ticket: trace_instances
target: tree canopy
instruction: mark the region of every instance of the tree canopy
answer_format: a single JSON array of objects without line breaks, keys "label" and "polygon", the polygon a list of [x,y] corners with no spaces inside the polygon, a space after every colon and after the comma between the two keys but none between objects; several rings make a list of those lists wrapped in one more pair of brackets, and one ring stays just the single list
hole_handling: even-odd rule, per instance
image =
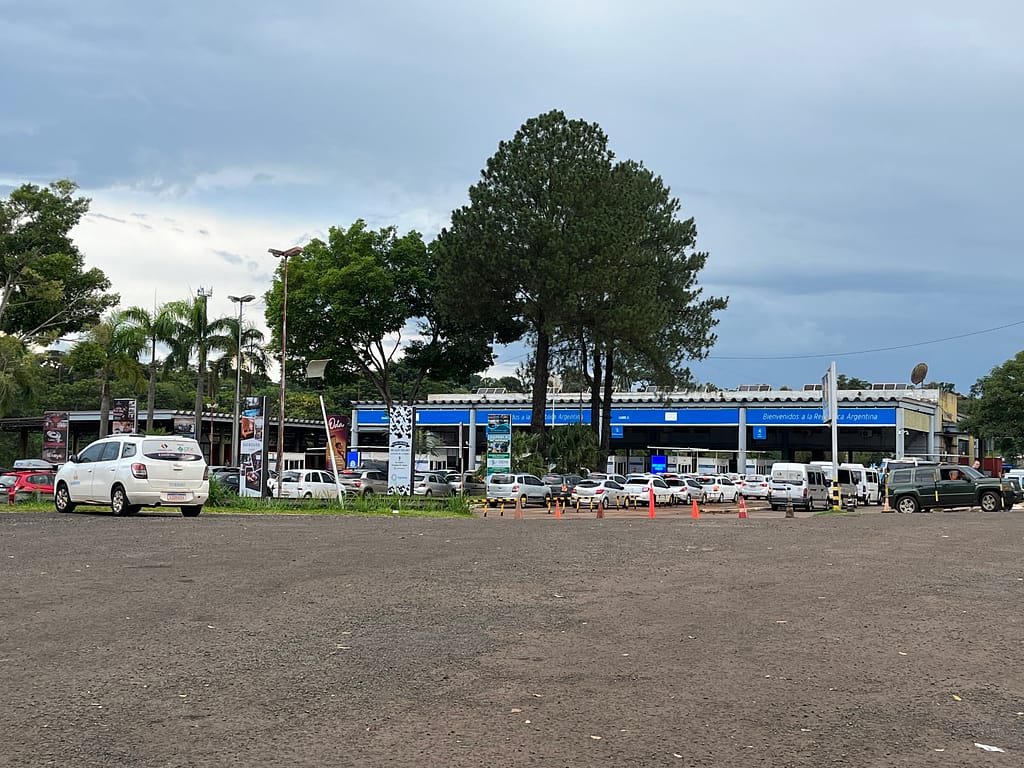
[{"label": "tree canopy", "polygon": [[991,438],[1005,455],[1016,456],[1024,454],[1024,350],[1001,365],[993,368],[989,374],[979,379],[971,388],[971,399],[966,402],[968,415],[960,422],[962,430],[981,437]]},{"label": "tree canopy", "polygon": [[658,177],[635,161],[616,162],[599,125],[570,119],[557,109],[527,121],[510,141],[502,141],[469,194],[469,204],[453,212],[452,225],[438,236],[443,308],[450,315],[485,330],[494,342],[505,343],[527,336],[533,345],[532,422],[534,431],[543,432],[552,349],[576,348],[578,360],[591,360],[592,408],[609,407],[616,366],[638,366],[659,382],[690,379],[685,360],[703,358],[714,343],[715,312],[725,309],[727,299],[702,297],[696,278],[709,256],[695,250],[696,228],[693,219],[679,220],[680,203]]},{"label": "tree canopy", "polygon": [[89,199],[75,195],[78,186],[69,180],[55,181],[46,188],[26,183],[14,190],[6,200],[0,200],[0,330],[32,342],[50,341],[63,334],[81,331],[98,322],[105,309],[118,305],[119,295],[107,293],[112,285],[103,272],[96,268],[85,270],[83,257],[70,238],[70,231],[88,211]]},{"label": "tree canopy", "polygon": [[[418,396],[425,378],[463,377],[487,367],[492,360],[487,340],[444,318],[435,304],[438,277],[433,254],[415,230],[401,236],[393,226],[371,231],[361,219],[348,228],[331,227],[327,241],[315,239],[288,260],[287,353],[289,368],[303,370],[310,359],[330,359],[324,377],[331,386],[362,377],[369,381],[389,408],[395,401],[412,402]],[[283,301],[283,263],[271,289],[266,295],[268,323],[273,330],[273,342],[279,349]]]}]

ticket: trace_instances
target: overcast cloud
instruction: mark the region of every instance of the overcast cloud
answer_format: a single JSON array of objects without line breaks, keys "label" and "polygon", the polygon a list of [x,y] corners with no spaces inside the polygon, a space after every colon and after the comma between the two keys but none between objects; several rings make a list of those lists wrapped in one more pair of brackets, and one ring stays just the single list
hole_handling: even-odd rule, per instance
[{"label": "overcast cloud", "polygon": [[[175,2],[158,9],[123,0],[0,2],[0,59],[6,87],[0,118],[0,189],[70,177],[93,199],[92,212],[75,234],[89,264],[105,270],[126,305],[169,301],[211,287],[214,312],[233,313],[227,294],[265,293],[276,265],[266,249],[288,247],[360,218],[433,237],[464,199],[487,159],[526,119],[553,108],[602,125],[617,156],[639,160],[662,176],[699,227],[699,247],[712,255],[700,280],[707,294],[730,296],[710,359],[693,366],[696,378],[728,388],[749,382],[798,387],[819,380],[833,357],[841,372],[875,381],[906,381],[915,362],[928,361],[931,379],[953,382],[962,390],[1022,349],[1020,198],[1024,6],[1014,2],[840,2],[836,1],[544,2]],[[524,350],[504,350],[497,373],[513,370]]]}]

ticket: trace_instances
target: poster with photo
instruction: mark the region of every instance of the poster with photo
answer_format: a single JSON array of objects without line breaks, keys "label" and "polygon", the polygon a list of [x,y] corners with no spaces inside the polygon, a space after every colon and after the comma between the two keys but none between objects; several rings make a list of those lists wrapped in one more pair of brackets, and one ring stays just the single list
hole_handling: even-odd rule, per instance
[{"label": "poster with photo", "polygon": [[240,440],[239,466],[242,480],[239,490],[241,496],[261,497],[266,494],[267,471],[267,446],[264,436],[267,397],[243,397],[239,428]]},{"label": "poster with photo", "polygon": [[333,471],[335,467],[341,472],[346,466],[348,447],[349,421],[348,417],[334,414],[327,414],[327,426],[328,444],[326,454],[326,469]]},{"label": "poster with photo", "polygon": [[114,399],[112,405],[110,416],[112,422],[110,432],[112,434],[132,434],[136,432],[137,426],[137,403],[136,399],[126,399]]},{"label": "poster with photo", "polygon": [[48,463],[56,465],[66,463],[67,459],[68,447],[69,413],[65,411],[44,411],[42,453],[41,458]]},{"label": "poster with photo", "polygon": [[512,440],[511,419],[511,414],[488,414],[486,430],[487,452],[486,470],[488,475],[500,472],[505,473],[511,471],[511,444]]}]

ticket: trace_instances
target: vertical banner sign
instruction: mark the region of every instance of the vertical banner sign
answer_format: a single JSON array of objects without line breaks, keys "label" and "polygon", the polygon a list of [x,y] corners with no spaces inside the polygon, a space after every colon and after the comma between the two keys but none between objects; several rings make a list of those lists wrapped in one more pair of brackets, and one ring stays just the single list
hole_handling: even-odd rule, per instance
[{"label": "vertical banner sign", "polygon": [[132,434],[136,432],[137,426],[137,403],[136,399],[114,399],[112,404],[111,413],[111,418],[112,422],[110,432],[112,434]]},{"label": "vertical banner sign", "polygon": [[243,397],[240,419],[240,473],[241,477],[240,496],[261,497],[265,494],[267,475],[267,447],[264,437],[264,431],[267,397]]},{"label": "vertical banner sign", "polygon": [[328,414],[326,427],[328,436],[327,451],[325,457],[325,466],[329,471],[336,467],[340,470],[344,469],[347,465],[349,419],[345,416]]},{"label": "vertical banner sign", "polygon": [[488,414],[488,418],[486,430],[487,448],[487,475],[510,472],[512,468],[511,463],[511,414]]},{"label": "vertical banner sign", "polygon": [[411,406],[393,406],[389,413],[389,452],[388,493],[396,495],[410,495],[412,491],[412,474],[414,410]]},{"label": "vertical banner sign", "polygon": [[51,464],[62,464],[67,461],[69,413],[65,411],[45,411],[44,416],[44,428],[41,459]]}]

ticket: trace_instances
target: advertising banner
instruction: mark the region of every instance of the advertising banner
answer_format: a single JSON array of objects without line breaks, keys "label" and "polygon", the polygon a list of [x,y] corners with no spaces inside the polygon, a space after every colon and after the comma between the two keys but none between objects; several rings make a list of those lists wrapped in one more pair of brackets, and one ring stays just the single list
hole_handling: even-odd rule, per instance
[{"label": "advertising banner", "polygon": [[194,432],[194,420],[189,417],[174,417],[173,422],[173,430],[175,435],[185,437],[195,437]]},{"label": "advertising banner", "polygon": [[267,476],[267,446],[264,436],[267,397],[243,397],[240,419],[240,447],[239,464],[241,479],[239,490],[239,496],[261,497],[265,495]]},{"label": "advertising banner", "polygon": [[413,448],[414,410],[411,406],[395,406],[391,409],[389,423],[389,450],[388,493],[396,495],[412,495]]},{"label": "advertising banner", "polygon": [[112,405],[110,416],[112,422],[110,432],[112,434],[132,434],[136,432],[137,426],[137,403],[136,399],[129,399],[114,399]]},{"label": "advertising banner", "polygon": [[487,457],[486,466],[488,475],[500,472],[503,473],[511,471],[511,425],[512,419],[511,414],[488,414],[486,430],[487,450]]},{"label": "advertising banner", "polygon": [[67,461],[68,445],[69,413],[65,411],[45,411],[44,416],[42,453],[41,459],[51,464],[62,464]]},{"label": "advertising banner", "polygon": [[339,472],[347,467],[349,419],[345,416],[328,414],[326,426],[328,435],[327,453],[325,457],[327,470],[334,471],[335,466]]}]

